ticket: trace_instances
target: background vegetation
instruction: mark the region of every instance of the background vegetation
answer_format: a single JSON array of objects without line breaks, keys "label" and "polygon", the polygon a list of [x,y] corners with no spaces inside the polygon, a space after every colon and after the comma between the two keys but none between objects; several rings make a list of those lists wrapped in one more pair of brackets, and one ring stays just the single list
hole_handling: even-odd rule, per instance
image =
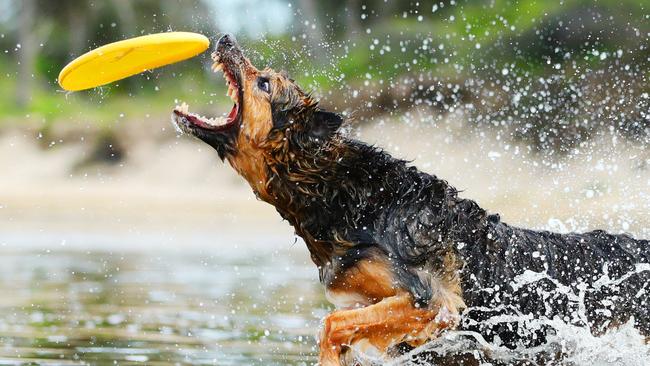
[{"label": "background vegetation", "polygon": [[400,113],[413,107],[430,109],[434,125],[445,114],[462,111],[467,129],[490,128],[507,139],[522,139],[540,151],[569,151],[595,135],[612,134],[646,144],[650,135],[649,67],[650,2],[626,0],[572,0],[558,1],[524,0],[461,1],[315,0],[229,2],[225,0],[164,1],[89,1],[5,0],[0,2],[0,64],[3,70],[0,126],[26,125],[45,133],[53,133],[57,124],[101,134],[112,134],[128,119],[160,120],[177,100],[184,100],[215,114],[212,104],[224,102],[222,83],[208,72],[208,54],[94,90],[71,94],[62,93],[55,80],[60,70],[71,59],[90,49],[109,42],[149,33],[179,30],[202,32],[215,40],[222,31],[235,33],[258,65],[288,70],[300,83],[320,95],[328,105],[355,117],[353,121],[364,122],[371,116]]}]

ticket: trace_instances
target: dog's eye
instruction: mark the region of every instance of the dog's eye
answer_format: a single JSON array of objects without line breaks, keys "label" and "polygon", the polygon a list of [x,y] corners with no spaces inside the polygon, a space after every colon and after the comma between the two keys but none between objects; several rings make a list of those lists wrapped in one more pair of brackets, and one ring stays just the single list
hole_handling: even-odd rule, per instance
[{"label": "dog's eye", "polygon": [[265,78],[258,78],[258,85],[259,89],[267,93],[270,93],[270,84],[269,79]]}]

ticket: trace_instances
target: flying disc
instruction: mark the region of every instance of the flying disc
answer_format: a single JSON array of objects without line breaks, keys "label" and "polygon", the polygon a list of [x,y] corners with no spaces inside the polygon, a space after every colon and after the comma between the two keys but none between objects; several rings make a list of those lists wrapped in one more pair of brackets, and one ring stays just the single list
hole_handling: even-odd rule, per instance
[{"label": "flying disc", "polygon": [[208,38],[200,34],[185,32],[168,32],[142,36],[111,43],[92,50],[78,57],[63,68],[59,74],[58,81],[61,87],[66,90],[75,91],[87,89],[103,85],[152,69],[190,58],[206,50],[209,46]]}]

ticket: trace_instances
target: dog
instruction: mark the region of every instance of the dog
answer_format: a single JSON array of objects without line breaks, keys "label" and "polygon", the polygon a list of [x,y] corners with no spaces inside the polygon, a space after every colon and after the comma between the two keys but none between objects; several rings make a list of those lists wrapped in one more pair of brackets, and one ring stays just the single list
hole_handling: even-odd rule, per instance
[{"label": "dog", "polygon": [[519,228],[506,224],[471,200],[459,198],[457,189],[433,175],[427,174],[375,147],[348,138],[340,131],[345,118],[322,108],[311,94],[304,92],[286,73],[253,67],[231,35],[222,36],[215,47],[213,69],[223,71],[234,106],[227,117],[210,119],[190,112],[186,103],[173,109],[172,120],[179,130],[206,142],[246,180],[259,199],[272,205],[304,240],[326,291],[326,297],[338,309],[325,317],[320,337],[320,366],[342,365],[342,356],[352,345],[365,345],[385,353],[400,345],[416,347],[451,329],[469,329],[506,346],[531,345],[542,340],[547,329],[516,321],[495,321],[509,315],[526,316],[530,319],[560,319],[567,323],[589,326],[595,334],[630,321],[646,337],[650,336],[650,242],[625,235],[613,235],[603,231],[563,234]]}]

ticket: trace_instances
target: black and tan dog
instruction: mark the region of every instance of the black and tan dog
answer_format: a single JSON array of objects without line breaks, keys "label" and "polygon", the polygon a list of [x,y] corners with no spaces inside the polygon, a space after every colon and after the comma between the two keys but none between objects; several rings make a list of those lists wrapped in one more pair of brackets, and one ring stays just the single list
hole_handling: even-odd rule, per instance
[{"label": "black and tan dog", "polygon": [[447,329],[471,329],[507,345],[536,342],[546,330],[520,320],[502,321],[498,319],[559,319],[566,323],[589,326],[595,334],[629,321],[648,337],[650,332],[650,242],[623,235],[613,235],[599,230],[583,234],[560,234],[516,228],[501,222],[498,215],[490,215],[473,201],[459,198],[456,190],[445,181],[424,173],[379,149],[345,137],[338,130],[344,120],[339,115],[323,110],[311,96],[305,93],[285,74],[268,69],[258,70],[245,58],[232,36],[226,35],[219,40],[214,55],[214,68],[224,72],[235,105],[227,118],[208,119],[189,112],[186,104],[173,111],[173,120],[179,128],[211,145],[250,185],[259,199],[272,204],[304,240],[318,269],[328,298],[339,309],[326,317],[320,341],[320,365],[339,365],[342,352],[350,345],[365,344],[384,351],[398,344],[418,345]]}]

